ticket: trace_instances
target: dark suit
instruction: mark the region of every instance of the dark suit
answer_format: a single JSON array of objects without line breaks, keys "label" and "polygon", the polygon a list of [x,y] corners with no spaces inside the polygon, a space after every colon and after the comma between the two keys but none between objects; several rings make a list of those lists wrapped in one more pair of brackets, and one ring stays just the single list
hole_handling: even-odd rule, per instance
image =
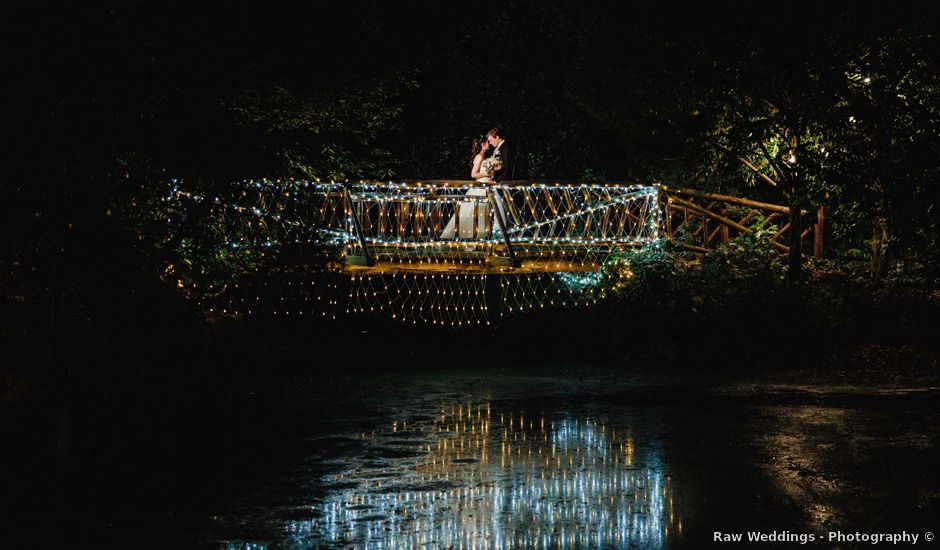
[{"label": "dark suit", "polygon": [[513,152],[514,154],[511,144],[508,140],[504,140],[504,141],[499,148],[498,152],[502,168],[496,171],[493,179],[497,182],[511,180],[513,176]]}]

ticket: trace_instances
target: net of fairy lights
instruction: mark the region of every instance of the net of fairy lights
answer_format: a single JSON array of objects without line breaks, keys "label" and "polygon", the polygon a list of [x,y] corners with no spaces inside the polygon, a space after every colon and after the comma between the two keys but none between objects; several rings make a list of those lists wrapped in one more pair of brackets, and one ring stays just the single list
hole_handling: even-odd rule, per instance
[{"label": "net of fairy lights", "polygon": [[[488,325],[505,316],[549,307],[578,307],[595,303],[603,265],[626,250],[658,241],[661,216],[657,188],[648,186],[550,185],[495,186],[471,183],[335,183],[260,180],[240,182],[224,193],[209,194],[188,190],[176,181],[167,200],[177,202],[180,211],[199,211],[213,229],[211,253],[228,258],[253,255],[255,261],[232,267],[228,277],[215,278],[199,297],[208,310],[221,313],[330,317],[345,314],[381,314],[406,323],[456,327]],[[362,269],[347,265],[344,259],[354,256],[369,257],[374,265]],[[493,266],[489,259],[513,256],[519,261],[516,268]]]},{"label": "net of fairy lights", "polygon": [[[394,184],[361,186],[351,194],[350,212],[363,238],[352,241],[346,252],[363,256],[362,243],[380,268],[352,269],[347,314],[385,314],[406,323],[456,327],[488,325],[505,316],[549,307],[578,307],[595,303],[603,265],[629,249],[658,241],[661,218],[658,188],[647,186],[561,185],[540,184],[519,186]],[[487,260],[495,256],[508,257],[511,253],[521,264],[514,269],[489,266]]]},{"label": "net of fairy lights", "polygon": [[545,308],[564,307],[580,307],[596,304],[600,272],[499,274],[493,273],[423,273],[406,272],[387,275],[352,274],[346,312],[350,314],[383,314],[407,324],[452,327],[466,327],[490,325],[507,316]]},{"label": "net of fairy lights", "polygon": [[577,185],[496,185],[477,183],[358,184],[348,187],[344,205],[345,219],[323,220],[333,227],[347,231],[347,255],[370,255],[375,261],[420,266],[435,263],[460,264],[466,267],[484,264],[487,257],[509,255],[510,251],[533,266],[552,262],[551,270],[596,270],[610,252],[658,240],[660,226],[659,189],[653,186]]},{"label": "net of fairy lights", "polygon": [[348,284],[334,266],[349,237],[335,220],[343,217],[343,185],[283,180],[244,181],[221,187],[172,179],[159,208],[154,209],[155,218],[166,224],[165,234],[158,244],[172,260],[164,272],[164,278],[172,280],[184,295],[200,304],[209,313],[229,314],[316,315],[334,317],[341,301],[338,297]]}]

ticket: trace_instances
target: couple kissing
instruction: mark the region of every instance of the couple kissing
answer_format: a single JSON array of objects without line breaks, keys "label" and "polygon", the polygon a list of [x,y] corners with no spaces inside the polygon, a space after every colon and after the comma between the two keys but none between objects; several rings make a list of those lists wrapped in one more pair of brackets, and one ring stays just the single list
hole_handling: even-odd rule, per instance
[{"label": "couple kissing", "polygon": [[486,183],[499,182],[511,179],[513,171],[513,152],[511,144],[506,140],[501,129],[497,127],[490,130],[486,135],[474,140],[472,148],[471,178],[477,181]]}]

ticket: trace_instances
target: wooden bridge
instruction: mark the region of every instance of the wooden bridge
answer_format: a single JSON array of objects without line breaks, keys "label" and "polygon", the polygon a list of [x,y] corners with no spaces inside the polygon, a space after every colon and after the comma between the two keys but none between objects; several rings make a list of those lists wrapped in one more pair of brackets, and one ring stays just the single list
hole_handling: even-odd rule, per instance
[{"label": "wooden bridge", "polygon": [[[520,273],[596,271],[612,253],[668,239],[699,255],[737,236],[773,228],[772,245],[787,254],[790,228],[788,207],[740,198],[655,185],[583,184],[512,182],[491,185],[469,181],[433,181],[429,182],[336,184],[318,186],[324,198],[320,212],[323,230],[344,243],[345,269],[354,273],[371,274],[402,272],[484,273],[509,271]],[[822,254],[823,210],[803,211],[802,236],[817,258]]]},{"label": "wooden bridge", "polygon": [[214,307],[225,314],[296,316],[385,315],[403,323],[453,327],[486,326],[507,316],[543,308],[590,306],[603,296],[604,265],[630,248],[653,246],[667,240],[698,256],[736,237],[760,232],[781,254],[789,252],[791,220],[798,219],[805,253],[822,254],[823,210],[802,211],[797,219],[787,207],[736,197],[651,185],[510,182],[490,185],[465,181],[352,184],[263,180],[237,183],[230,198],[206,196],[174,187],[167,201],[179,201],[178,208],[197,204],[212,217],[226,250],[266,254],[268,248],[286,251],[286,259],[306,258],[319,250],[314,270],[301,263],[261,272],[260,277],[248,276],[212,297]]}]

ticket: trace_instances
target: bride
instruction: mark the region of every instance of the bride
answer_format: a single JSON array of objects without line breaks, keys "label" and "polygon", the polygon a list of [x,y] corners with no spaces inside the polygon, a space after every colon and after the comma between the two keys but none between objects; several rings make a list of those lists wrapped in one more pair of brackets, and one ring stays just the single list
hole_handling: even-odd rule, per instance
[{"label": "bride", "polygon": [[[441,239],[455,239],[455,231],[460,239],[473,238],[484,234],[489,211],[488,205],[477,203],[466,202],[457,206],[459,214],[459,223],[456,229],[455,225],[457,214],[452,216],[441,235]],[[493,157],[485,158],[491,146],[484,136],[473,140],[472,151],[475,155],[472,160],[471,177],[480,183],[492,183],[495,170],[499,169],[499,160]],[[471,188],[465,196],[478,197],[484,197],[488,194],[485,186]],[[477,231],[475,236],[473,230],[474,212],[476,212],[477,222]]]}]

